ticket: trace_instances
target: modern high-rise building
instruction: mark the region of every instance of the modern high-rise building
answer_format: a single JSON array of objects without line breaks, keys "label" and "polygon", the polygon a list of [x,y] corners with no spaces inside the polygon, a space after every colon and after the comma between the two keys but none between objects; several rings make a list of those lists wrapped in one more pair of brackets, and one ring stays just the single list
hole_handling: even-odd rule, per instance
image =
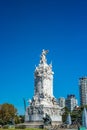
[{"label": "modern high-rise building", "polygon": [[79,85],[80,99],[80,105],[87,105],[87,77],[83,77],[79,79]]},{"label": "modern high-rise building", "polygon": [[64,108],[65,106],[65,98],[64,97],[60,97],[59,99],[58,97],[58,103],[60,107]]},{"label": "modern high-rise building", "polygon": [[65,104],[65,106],[71,111],[75,110],[74,109],[78,104],[78,102],[75,96],[76,95],[71,94],[69,95],[67,95],[67,97],[65,101],[66,106]]}]

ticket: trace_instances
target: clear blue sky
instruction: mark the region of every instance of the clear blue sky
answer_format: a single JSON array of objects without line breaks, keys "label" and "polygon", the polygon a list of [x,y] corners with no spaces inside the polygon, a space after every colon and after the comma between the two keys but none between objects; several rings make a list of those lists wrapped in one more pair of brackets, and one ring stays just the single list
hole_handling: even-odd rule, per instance
[{"label": "clear blue sky", "polygon": [[49,52],[47,56],[48,62],[49,64],[52,60],[53,65],[54,77],[54,94],[56,98],[61,97],[65,97],[69,94],[75,94],[79,100],[79,94],[78,81],[80,77],[87,75],[87,0],[78,0],[80,1],[74,0],[1,0],[0,3],[0,104],[7,102],[14,104],[20,113],[24,114],[23,98],[27,99],[32,98],[34,91],[34,75],[35,65],[38,65],[42,49],[48,49]]}]

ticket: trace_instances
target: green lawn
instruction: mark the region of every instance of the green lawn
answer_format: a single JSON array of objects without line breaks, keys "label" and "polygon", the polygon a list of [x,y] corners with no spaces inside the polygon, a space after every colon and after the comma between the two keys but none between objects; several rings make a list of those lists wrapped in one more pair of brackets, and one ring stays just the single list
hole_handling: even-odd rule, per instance
[{"label": "green lawn", "polygon": [[47,130],[45,129],[34,128],[30,128],[20,129],[10,128],[6,129],[0,128],[0,130]]}]

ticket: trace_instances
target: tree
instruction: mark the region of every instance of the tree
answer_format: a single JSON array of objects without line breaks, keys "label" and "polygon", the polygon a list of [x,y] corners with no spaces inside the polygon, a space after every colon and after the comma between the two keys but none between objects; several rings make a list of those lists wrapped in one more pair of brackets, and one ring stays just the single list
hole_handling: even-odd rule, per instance
[{"label": "tree", "polygon": [[77,107],[71,112],[66,108],[67,107],[63,108],[63,113],[62,118],[64,123],[65,123],[67,115],[69,114],[67,113],[70,113],[72,121],[72,124],[78,124],[76,125],[81,124],[82,124],[82,112],[85,106],[86,110],[87,109],[87,105],[84,105],[84,106]]},{"label": "tree", "polygon": [[23,115],[18,115],[20,116],[16,115],[15,118],[15,124],[24,123],[24,120],[25,116]]},{"label": "tree", "polygon": [[66,123],[67,116],[70,112],[68,108],[66,107],[64,107],[62,111],[63,111],[62,119],[64,123],[65,121]]},{"label": "tree", "polygon": [[10,123],[8,122],[13,122],[14,119],[16,114],[17,114],[17,109],[11,104],[5,103],[1,105],[0,106],[0,123],[3,125]]},{"label": "tree", "polygon": [[23,115],[19,115],[20,123],[24,123],[24,120],[25,116]]}]

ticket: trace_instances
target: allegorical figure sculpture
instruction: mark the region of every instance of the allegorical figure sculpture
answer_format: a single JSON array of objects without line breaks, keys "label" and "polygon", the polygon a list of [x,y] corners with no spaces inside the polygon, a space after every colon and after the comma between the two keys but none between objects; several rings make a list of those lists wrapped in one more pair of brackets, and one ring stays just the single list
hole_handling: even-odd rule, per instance
[{"label": "allegorical figure sculpture", "polygon": [[46,113],[44,118],[43,116],[44,124],[45,125],[52,125],[52,121],[49,115]]},{"label": "allegorical figure sculpture", "polygon": [[48,50],[42,50],[41,58],[41,60],[42,58],[41,63],[45,63],[46,61],[46,55],[48,52]]}]

